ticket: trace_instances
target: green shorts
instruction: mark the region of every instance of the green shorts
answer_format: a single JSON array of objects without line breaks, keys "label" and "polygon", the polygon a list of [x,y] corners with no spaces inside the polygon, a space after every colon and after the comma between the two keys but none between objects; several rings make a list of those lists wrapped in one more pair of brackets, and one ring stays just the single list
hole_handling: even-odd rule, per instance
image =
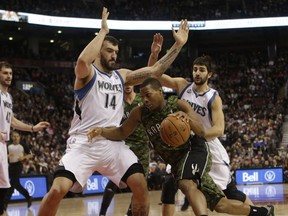
[{"label": "green shorts", "polygon": [[185,179],[189,179],[196,180],[201,183],[197,186],[202,192],[206,198],[207,206],[212,212],[221,198],[225,197],[224,193],[219,189],[210,176],[209,173],[212,163],[211,155],[210,152],[209,147],[207,143],[204,139],[197,136],[194,136],[191,140],[191,148],[189,152],[183,156],[183,159],[173,166],[172,163],[172,172],[176,180]]}]

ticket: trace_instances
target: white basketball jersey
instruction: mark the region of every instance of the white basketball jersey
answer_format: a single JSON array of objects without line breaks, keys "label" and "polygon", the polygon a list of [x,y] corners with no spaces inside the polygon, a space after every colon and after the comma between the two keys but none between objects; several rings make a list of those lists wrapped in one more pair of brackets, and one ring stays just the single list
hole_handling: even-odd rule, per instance
[{"label": "white basketball jersey", "polygon": [[94,76],[89,83],[82,88],[74,91],[75,102],[74,107],[74,115],[69,132],[69,135],[82,135],[87,136],[88,130],[92,127],[108,127],[119,126],[124,113],[123,104],[124,97],[123,90],[123,85],[124,83],[122,78],[116,70],[109,74],[100,71],[94,66]]},{"label": "white basketball jersey", "polygon": [[8,141],[10,136],[10,132],[11,122],[13,112],[12,110],[13,106],[12,103],[12,99],[11,95],[7,92],[8,93],[5,93],[0,90],[0,122],[1,122],[0,126],[0,130],[6,132],[6,141]]},{"label": "white basketball jersey", "polygon": [[214,99],[216,94],[218,94],[218,92],[210,87],[205,93],[199,94],[193,89],[193,83],[191,83],[181,92],[180,97],[182,99],[188,102],[191,106],[194,112],[198,114],[204,127],[204,129],[207,129],[212,127],[212,122],[211,103],[212,103]]},{"label": "white basketball jersey", "polygon": [[[213,88],[209,88],[205,93],[199,94],[193,89],[193,83],[191,83],[181,92],[180,97],[182,99],[186,101],[190,104],[192,108],[198,115],[199,119],[203,125],[204,129],[208,129],[212,127],[212,116],[211,105],[216,95],[219,95],[217,91]],[[225,149],[222,144],[218,138],[214,138],[216,139],[213,139],[208,142],[212,156],[212,162],[215,163],[223,163],[223,162],[227,165],[229,164],[230,160],[228,155]]]}]

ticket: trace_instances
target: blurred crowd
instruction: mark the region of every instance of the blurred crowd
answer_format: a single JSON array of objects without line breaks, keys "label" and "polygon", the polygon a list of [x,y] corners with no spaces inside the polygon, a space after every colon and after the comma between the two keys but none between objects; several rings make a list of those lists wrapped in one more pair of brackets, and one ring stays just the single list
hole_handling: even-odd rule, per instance
[{"label": "blurred crowd", "polygon": [[228,0],[175,0],[147,0],[143,1],[139,0],[130,1],[126,0],[100,0],[102,1],[84,0],[79,1],[77,0],[48,0],[3,0],[0,9],[34,13],[57,16],[93,18],[102,10],[102,5],[108,7],[111,14],[111,19],[130,20],[179,20],[186,17],[189,20],[203,20],[241,18],[270,17],[287,16],[288,6],[288,0],[279,0],[275,1],[269,0],[236,0],[232,1]]}]

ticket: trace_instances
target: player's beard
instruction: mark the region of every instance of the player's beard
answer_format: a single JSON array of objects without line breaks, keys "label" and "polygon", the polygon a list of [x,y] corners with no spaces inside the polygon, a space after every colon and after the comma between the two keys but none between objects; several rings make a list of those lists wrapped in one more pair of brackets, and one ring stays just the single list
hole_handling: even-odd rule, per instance
[{"label": "player's beard", "polygon": [[11,82],[13,82],[11,80],[7,81],[8,80],[2,80],[1,83],[2,86],[7,87],[7,88],[11,86]]},{"label": "player's beard", "polygon": [[195,85],[200,86],[206,83],[208,79],[208,73],[207,76],[206,76],[202,78],[198,81],[199,80],[195,79],[194,80]]},{"label": "player's beard", "polygon": [[115,69],[115,60],[112,64],[112,61],[109,61],[107,60],[102,56],[100,61],[103,68],[107,69],[107,70],[111,71]]}]

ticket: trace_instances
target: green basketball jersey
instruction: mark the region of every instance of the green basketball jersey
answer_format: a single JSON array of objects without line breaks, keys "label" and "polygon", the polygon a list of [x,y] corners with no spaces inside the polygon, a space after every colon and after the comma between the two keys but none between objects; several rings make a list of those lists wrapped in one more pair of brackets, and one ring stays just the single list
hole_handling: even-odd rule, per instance
[{"label": "green basketball jersey", "polygon": [[170,96],[167,100],[165,107],[159,112],[154,112],[145,107],[141,107],[141,121],[145,128],[147,134],[149,138],[150,142],[154,149],[161,157],[165,162],[172,165],[178,162],[183,159],[183,155],[187,154],[190,148],[190,144],[189,141],[179,147],[175,147],[169,146],[163,142],[160,136],[160,125],[163,120],[167,117],[167,115],[175,112],[180,111],[177,104],[178,98],[177,96]]}]

